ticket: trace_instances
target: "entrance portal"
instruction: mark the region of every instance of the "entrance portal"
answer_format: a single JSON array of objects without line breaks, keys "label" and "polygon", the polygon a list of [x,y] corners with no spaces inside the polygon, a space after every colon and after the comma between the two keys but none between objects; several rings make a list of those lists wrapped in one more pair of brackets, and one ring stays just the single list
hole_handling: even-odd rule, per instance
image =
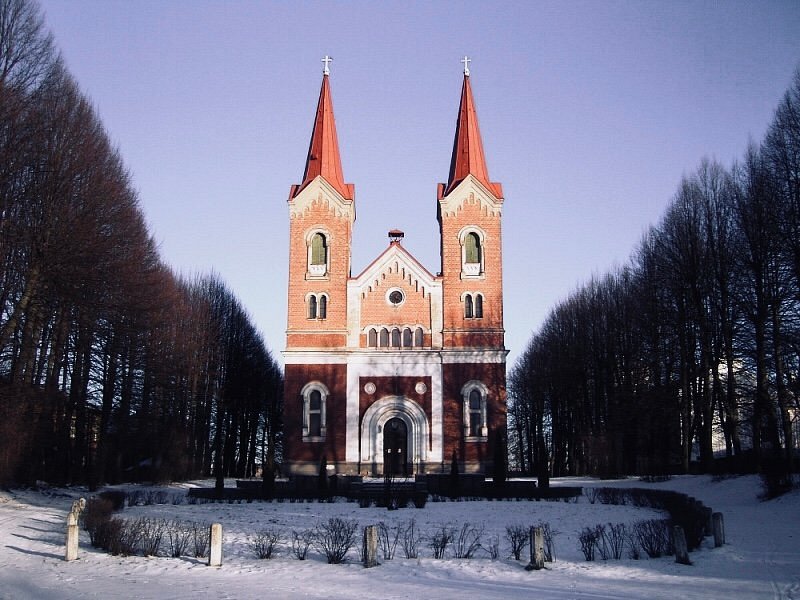
[{"label": "entrance portal", "polygon": [[388,420],[383,427],[383,451],[384,475],[389,476],[407,476],[407,427],[404,421],[399,418],[395,417]]}]

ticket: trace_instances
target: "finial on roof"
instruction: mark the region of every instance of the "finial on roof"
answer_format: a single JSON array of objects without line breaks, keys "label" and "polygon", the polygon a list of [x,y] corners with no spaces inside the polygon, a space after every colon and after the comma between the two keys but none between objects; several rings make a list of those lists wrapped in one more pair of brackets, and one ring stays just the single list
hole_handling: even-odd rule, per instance
[{"label": "finial on roof", "polygon": [[470,75],[469,66],[468,66],[471,61],[471,59],[470,59],[465,55],[463,59],[461,61],[464,65],[464,75],[468,77]]},{"label": "finial on roof", "polygon": [[323,75],[329,75],[330,73],[329,67],[329,63],[334,59],[326,54],[324,58],[320,61],[324,63]]},{"label": "finial on roof", "polygon": [[388,232],[390,243],[399,243],[404,237],[404,232],[397,229],[393,229]]}]

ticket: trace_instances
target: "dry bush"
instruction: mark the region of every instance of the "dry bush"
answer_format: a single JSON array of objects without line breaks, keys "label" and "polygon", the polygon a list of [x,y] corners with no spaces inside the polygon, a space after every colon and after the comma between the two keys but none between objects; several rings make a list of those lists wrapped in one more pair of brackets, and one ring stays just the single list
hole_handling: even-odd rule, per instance
[{"label": "dry bush", "polygon": [[521,560],[521,556],[524,549],[528,544],[529,540],[529,528],[523,525],[517,524],[506,526],[506,538],[509,542],[511,546],[511,550],[515,560]]},{"label": "dry bush", "polygon": [[333,517],[318,524],[314,530],[314,544],[326,557],[328,564],[339,564],[344,562],[347,553],[355,544],[357,521]]},{"label": "dry bush", "polygon": [[419,558],[419,547],[423,539],[423,538],[416,525],[416,521],[412,518],[403,529],[402,538],[402,544],[405,558],[410,559]]},{"label": "dry bush", "polygon": [[433,554],[433,558],[438,559],[444,559],[447,548],[453,540],[454,534],[454,530],[449,525],[442,525],[432,536],[428,542]]},{"label": "dry bush", "polygon": [[404,528],[401,524],[391,527],[382,521],[377,524],[378,530],[378,537],[384,560],[393,560],[399,541],[404,533]]},{"label": "dry bush", "polygon": [[634,526],[634,534],[640,548],[651,558],[657,558],[662,556],[671,554],[672,550],[671,531],[670,521],[666,520],[652,519],[637,522]]},{"label": "dry bush", "polygon": [[466,521],[457,533],[454,533],[452,545],[454,558],[463,558],[468,559],[473,558],[475,554],[481,547],[481,540],[485,530],[484,526],[475,526]]},{"label": "dry bush", "polygon": [[167,529],[167,524],[165,520],[161,519],[157,519],[139,518],[131,525],[139,530],[139,548],[144,556],[158,556],[160,551],[164,534]]},{"label": "dry bush", "polygon": [[305,530],[300,532],[292,531],[292,551],[295,557],[299,560],[306,560],[308,552],[314,538],[313,530]]},{"label": "dry bush", "polygon": [[283,535],[279,530],[272,528],[268,528],[257,533],[251,538],[249,538],[250,547],[259,559],[269,559],[271,558],[278,543],[282,542]]}]

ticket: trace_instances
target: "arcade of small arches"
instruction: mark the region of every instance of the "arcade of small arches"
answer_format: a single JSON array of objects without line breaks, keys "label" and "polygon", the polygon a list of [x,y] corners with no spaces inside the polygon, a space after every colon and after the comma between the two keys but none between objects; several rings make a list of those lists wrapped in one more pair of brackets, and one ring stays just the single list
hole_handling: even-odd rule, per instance
[{"label": "arcade of small arches", "polygon": [[367,331],[367,346],[373,348],[420,348],[424,346],[424,331],[422,327],[413,328],[408,326],[402,327],[389,326],[387,327],[370,327]]}]

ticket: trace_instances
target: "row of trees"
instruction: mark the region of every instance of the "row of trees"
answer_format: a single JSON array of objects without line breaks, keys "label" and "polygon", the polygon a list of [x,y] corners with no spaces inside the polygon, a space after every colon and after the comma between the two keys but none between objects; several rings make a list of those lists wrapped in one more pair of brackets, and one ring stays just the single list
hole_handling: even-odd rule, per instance
[{"label": "row of trees", "polygon": [[40,9],[33,0],[0,0],[0,481],[102,482],[148,478],[184,478],[214,472],[217,476],[253,474],[257,463],[272,462],[279,442],[282,374],[242,306],[215,274],[188,280],[176,277],[159,259],[125,167],[92,107],[69,74],[44,27]]},{"label": "row of trees", "polygon": [[742,468],[759,470],[776,463],[791,471],[800,423],[800,116],[800,69],[781,103],[761,145],[752,144],[743,159],[729,169],[705,159],[694,173],[684,178],[659,225],[647,232],[628,265],[583,285],[553,309],[509,375],[511,457],[518,468],[530,472],[550,470],[556,475],[685,472],[695,464],[707,473],[721,454]]}]

